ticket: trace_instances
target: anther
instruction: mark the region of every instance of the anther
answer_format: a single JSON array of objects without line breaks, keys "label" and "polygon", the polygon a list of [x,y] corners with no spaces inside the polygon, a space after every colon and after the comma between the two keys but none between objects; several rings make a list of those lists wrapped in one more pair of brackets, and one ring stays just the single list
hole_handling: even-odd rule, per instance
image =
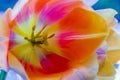
[{"label": "anther", "polygon": [[28,40],[28,37],[24,37],[25,40]]},{"label": "anther", "polygon": [[34,36],[34,32],[36,27],[35,24],[32,28],[31,38],[32,40]]},{"label": "anther", "polygon": [[25,40],[31,41],[28,37],[24,37]]},{"label": "anther", "polygon": [[48,39],[54,37],[56,35],[54,34],[51,35],[47,37]]},{"label": "anther", "polygon": [[32,27],[32,31],[35,31],[36,26],[35,25]]}]

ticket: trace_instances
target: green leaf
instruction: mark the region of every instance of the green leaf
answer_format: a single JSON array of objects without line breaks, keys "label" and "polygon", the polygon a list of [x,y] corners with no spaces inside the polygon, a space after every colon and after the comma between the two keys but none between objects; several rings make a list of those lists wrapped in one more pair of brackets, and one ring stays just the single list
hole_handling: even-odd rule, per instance
[{"label": "green leaf", "polygon": [[5,70],[0,70],[0,80],[5,80],[6,78],[7,72],[3,71]]}]

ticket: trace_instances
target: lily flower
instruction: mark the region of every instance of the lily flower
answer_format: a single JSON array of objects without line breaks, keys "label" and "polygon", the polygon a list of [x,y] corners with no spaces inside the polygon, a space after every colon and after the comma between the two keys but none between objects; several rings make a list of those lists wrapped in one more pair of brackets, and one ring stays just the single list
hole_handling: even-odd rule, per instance
[{"label": "lily flower", "polygon": [[[5,41],[4,37],[8,38],[6,44],[0,43],[1,48],[0,48],[1,52],[0,55],[2,55],[3,57],[0,56],[0,60],[2,57],[4,61],[0,61],[1,62],[0,66],[6,70],[6,71],[9,69],[13,69],[22,76],[29,80],[39,80],[37,79],[44,80],[69,80],[71,79],[80,80],[80,76],[82,76],[81,79],[84,80],[94,79],[95,75],[96,75],[98,66],[97,61],[97,57],[95,52],[96,50],[106,38],[109,30],[108,27],[109,26],[103,17],[98,14],[92,9],[84,4],[82,1],[78,0],[24,0],[22,3],[22,0],[20,0],[12,10],[8,10],[7,13],[8,14],[6,18],[7,22],[3,20],[2,20],[4,23],[0,29],[3,32],[0,32],[0,37],[1,41]],[[5,45],[5,50],[3,51],[1,50]],[[6,36],[4,32],[4,30],[6,32]]]}]

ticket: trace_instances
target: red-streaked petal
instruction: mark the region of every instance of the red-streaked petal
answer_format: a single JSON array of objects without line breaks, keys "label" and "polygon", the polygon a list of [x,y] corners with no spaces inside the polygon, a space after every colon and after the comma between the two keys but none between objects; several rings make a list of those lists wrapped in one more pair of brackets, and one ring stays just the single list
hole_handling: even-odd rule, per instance
[{"label": "red-streaked petal", "polygon": [[28,0],[28,2],[24,5],[22,9],[16,17],[17,22],[25,21],[26,19],[30,17],[31,14],[32,16],[35,12],[36,16],[38,12],[40,12],[41,9],[46,3],[47,2],[50,0]]},{"label": "red-streaked petal", "polygon": [[65,71],[69,69],[69,60],[54,53],[48,53],[50,54],[46,55],[47,56],[40,61],[42,67],[45,72],[46,73],[48,74],[51,73],[49,74],[53,73],[57,73]]},{"label": "red-streaked petal", "polygon": [[75,8],[79,6],[83,6],[82,2],[78,0],[68,0],[70,1],[66,0],[61,0],[63,1],[59,0],[53,0],[49,2],[42,8],[39,18],[39,22],[43,22],[45,24],[50,24],[55,22],[61,19],[62,18]]},{"label": "red-streaked petal", "polygon": [[[37,69],[33,68],[31,71],[31,68],[26,67],[26,70],[29,76],[30,80],[35,80],[39,79],[44,80],[61,80],[62,74],[62,72],[63,72],[69,69],[69,60],[66,59],[60,56],[53,53],[46,55],[46,57],[40,60],[41,66],[42,66],[42,70]],[[36,75],[34,75],[35,72]],[[60,71],[61,73],[59,73]]]},{"label": "red-streaked petal", "polygon": [[[77,61],[78,63],[83,61],[87,59],[91,54],[95,52],[95,51],[102,42],[107,34],[108,31],[107,26],[107,25],[104,19],[94,12],[83,8],[84,7],[79,7],[77,8],[76,8],[67,15],[62,19],[53,25],[49,27],[45,30],[43,34],[47,33],[52,34],[54,33],[55,34],[54,38],[55,37],[57,42],[56,43],[59,47],[59,48],[63,55],[71,60],[71,63],[75,61],[75,62]],[[73,64],[74,66],[76,65],[74,64]]]},{"label": "red-streaked petal", "polygon": [[[22,44],[12,47],[14,48],[10,51],[20,60],[22,60],[22,61],[27,63],[35,67],[40,68],[39,57],[39,55],[38,57],[32,45],[30,44],[32,43],[27,43],[29,42]],[[25,66],[26,66],[26,65],[25,64]]]},{"label": "red-streaked petal", "polygon": [[[70,33],[67,34],[61,34],[61,36],[60,36],[58,41],[60,48],[60,49],[64,56],[65,56],[71,60],[71,62],[77,61],[78,63],[83,61],[87,59],[91,54],[93,54],[98,47],[101,43],[104,38],[105,38],[105,33],[103,36],[102,33],[99,37],[99,35],[94,36],[90,38],[89,37],[87,38],[83,37],[81,38],[77,37],[79,38],[67,39],[68,36],[72,36],[68,34]],[[84,34],[83,36],[85,36]]]}]

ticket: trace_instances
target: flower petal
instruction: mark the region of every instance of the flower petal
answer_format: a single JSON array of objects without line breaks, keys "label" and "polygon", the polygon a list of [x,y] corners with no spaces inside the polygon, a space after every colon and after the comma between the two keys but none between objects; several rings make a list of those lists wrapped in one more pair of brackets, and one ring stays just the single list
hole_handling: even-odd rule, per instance
[{"label": "flower petal", "polygon": [[8,57],[8,61],[9,67],[21,75],[23,78],[28,79],[28,78],[23,66],[22,65],[13,54],[9,52]]},{"label": "flower petal", "polygon": [[63,75],[62,80],[94,80],[94,79],[96,76],[96,74],[98,70],[98,64],[97,59],[97,55],[94,53],[89,59],[82,63],[82,65],[77,68],[73,69],[69,72]]},{"label": "flower petal", "polygon": [[[20,0],[13,9],[12,13],[11,14],[11,22],[8,24],[10,24],[10,28],[16,33],[22,36],[26,36],[26,33],[25,35],[24,31],[29,30],[27,34],[29,34],[30,36],[31,26],[33,26],[31,27],[35,26],[36,22],[36,20],[35,20],[38,13],[48,0],[41,0],[43,1],[39,0],[33,0],[35,1],[31,0],[27,0],[23,1],[25,0]],[[26,28],[26,29],[22,29],[25,28]],[[32,14],[32,18],[31,16]],[[23,3],[25,4],[22,4]],[[17,5],[18,4],[20,5]],[[33,17],[34,16],[36,17]],[[21,26],[23,27],[20,27]]]},{"label": "flower petal", "polygon": [[110,62],[110,61],[106,59],[102,66],[99,68],[98,76],[114,76],[115,75],[115,71],[114,67]]},{"label": "flower petal", "polygon": [[8,18],[10,14],[8,13],[10,13],[10,9],[6,11],[5,15],[2,15],[4,16],[0,18],[0,67],[1,67],[7,71],[7,54],[8,50],[9,38],[9,29],[8,24],[7,24],[9,19]]},{"label": "flower petal", "polygon": [[89,0],[83,0],[84,3],[90,6],[94,5],[98,0],[91,0],[93,1]]},{"label": "flower petal", "polygon": [[112,64],[115,64],[119,59],[120,61],[120,53],[119,55],[120,51],[120,37],[116,34],[118,33],[116,33],[112,30],[111,29],[111,34],[109,36],[107,40],[108,46],[108,51],[107,56],[109,60]]},{"label": "flower petal", "polygon": [[112,27],[116,25],[117,24],[117,20],[113,17],[118,13],[114,10],[112,9],[102,9],[100,10],[96,10],[97,13],[103,17],[106,21],[108,25],[108,26]]},{"label": "flower petal", "polygon": [[79,6],[83,6],[82,2],[78,0],[68,0],[70,1],[66,0],[61,0],[63,1],[57,0],[51,0],[53,1],[49,1],[42,9],[39,17],[39,22],[43,22],[45,24],[50,24],[55,22],[61,19],[62,18],[71,11],[75,8]]},{"label": "flower petal", "polygon": [[[81,8],[76,8],[72,11],[66,16],[61,20],[50,27],[47,28],[45,32],[45,33],[49,33],[50,34],[55,33],[56,37],[55,35],[57,43],[60,48],[60,49],[64,56],[67,56],[70,60],[75,61],[73,60],[78,61],[82,61],[89,57],[96,49],[101,43],[102,41],[105,37],[107,33],[107,26],[103,18],[102,18],[94,12],[92,11],[91,11]],[[89,46],[93,45],[92,46],[92,47]]]},{"label": "flower petal", "polygon": [[18,15],[20,11],[23,7],[28,1],[29,0],[19,0],[14,7],[11,14],[11,20],[12,20]]},{"label": "flower petal", "polygon": [[[38,11],[39,13],[41,9],[46,3],[47,2],[50,0],[33,0],[35,1],[31,0],[28,0],[27,2],[22,8],[16,17],[17,19],[16,18],[17,22],[21,22],[27,19],[27,17],[28,19],[31,14],[33,15],[35,12],[37,14]],[[18,7],[20,6],[16,6],[14,7]]]},{"label": "flower petal", "polygon": [[36,54],[34,49],[30,43],[23,43],[25,44],[21,44],[16,46],[11,50],[14,55],[20,60],[22,60],[22,61],[30,64],[35,66],[36,67],[40,67],[39,59],[37,55],[38,54]]}]

